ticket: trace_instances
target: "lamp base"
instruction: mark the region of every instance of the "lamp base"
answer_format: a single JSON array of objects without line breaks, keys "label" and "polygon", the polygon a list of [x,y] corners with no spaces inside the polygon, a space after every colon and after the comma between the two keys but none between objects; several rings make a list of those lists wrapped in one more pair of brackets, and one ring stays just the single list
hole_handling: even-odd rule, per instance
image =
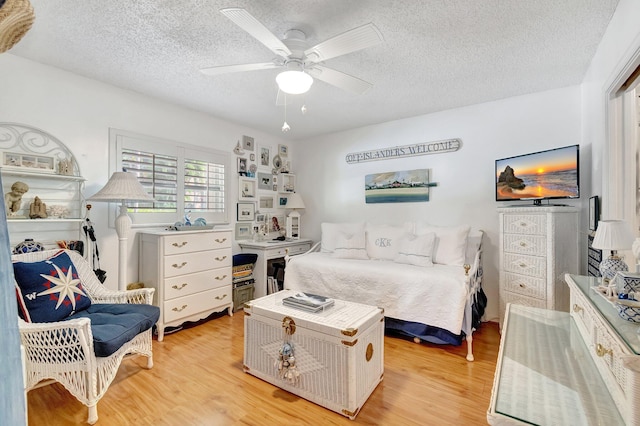
[{"label": "lamp base", "polygon": [[617,271],[621,271],[625,272],[628,271],[628,267],[621,257],[616,255],[612,255],[600,263],[599,268],[604,283],[610,282],[615,276]]}]

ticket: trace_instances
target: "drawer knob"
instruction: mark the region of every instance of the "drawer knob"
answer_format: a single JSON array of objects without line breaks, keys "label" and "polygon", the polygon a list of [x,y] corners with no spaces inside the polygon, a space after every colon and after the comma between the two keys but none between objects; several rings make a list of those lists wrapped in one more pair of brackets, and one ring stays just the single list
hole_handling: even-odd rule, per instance
[{"label": "drawer knob", "polygon": [[221,296],[215,296],[215,299],[220,300],[222,300],[227,297],[227,294],[225,294]]},{"label": "drawer knob", "polygon": [[527,246],[526,242],[522,241],[521,243],[520,241],[520,245],[521,247],[525,247]]},{"label": "drawer knob", "polygon": [[180,243],[175,242],[171,244],[174,245],[172,246],[179,248],[183,247],[189,243],[186,241],[184,241]]},{"label": "drawer knob", "polygon": [[183,283],[179,286],[177,285],[173,285],[172,288],[177,290],[181,290],[182,289],[186,286],[187,286],[187,283]]},{"label": "drawer knob", "polygon": [[215,260],[218,261],[222,261],[226,259],[227,258],[226,254],[225,256],[219,257],[215,257]]},{"label": "drawer knob", "polygon": [[215,239],[216,242],[222,244],[220,243],[224,243],[227,239],[225,238],[221,238],[223,239]]},{"label": "drawer knob", "polygon": [[608,354],[611,355],[613,355],[613,353],[612,349],[608,349],[599,343],[596,346],[596,353],[598,357],[603,357]]},{"label": "drawer knob", "polygon": [[522,262],[519,266],[522,268],[525,268],[527,265],[523,263]]},{"label": "drawer knob", "polygon": [[224,280],[227,276],[226,274],[222,276],[216,276],[215,279],[221,281],[219,280]]},{"label": "drawer knob", "polygon": [[174,264],[171,266],[177,269],[180,269],[186,265],[187,263],[188,262],[182,262],[179,266],[178,264]]},{"label": "drawer knob", "polygon": [[522,283],[517,284],[519,285],[519,287],[524,289],[525,287],[526,289],[526,285]]},{"label": "drawer knob", "polygon": [[573,307],[573,312],[577,312],[576,313],[583,311],[583,308],[577,304],[574,304]]},{"label": "drawer knob", "polygon": [[182,307],[180,308],[174,307],[172,310],[176,312],[180,312],[184,310],[187,306],[188,305],[182,305]]},{"label": "drawer knob", "polygon": [[289,254],[289,248],[285,248],[285,253],[288,254]]},{"label": "drawer knob", "polygon": [[520,225],[521,227],[525,227],[528,225],[524,222],[521,222]]}]

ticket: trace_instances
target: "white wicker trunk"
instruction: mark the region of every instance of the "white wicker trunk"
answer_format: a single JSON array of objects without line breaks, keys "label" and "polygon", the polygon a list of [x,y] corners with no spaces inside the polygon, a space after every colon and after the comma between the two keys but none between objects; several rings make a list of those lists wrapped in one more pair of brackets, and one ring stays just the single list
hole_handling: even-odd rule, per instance
[{"label": "white wicker trunk", "polygon": [[[383,377],[383,358],[384,317],[382,309],[367,305],[337,300],[335,305],[320,313],[310,313],[282,305],[282,298],[293,295],[293,291],[285,290],[252,301],[245,306],[244,333],[244,371],[283,389],[350,418],[354,419],[361,408]],[[295,368],[300,374],[295,383],[280,377],[278,367],[279,352],[284,342],[291,342],[295,358]]]}]

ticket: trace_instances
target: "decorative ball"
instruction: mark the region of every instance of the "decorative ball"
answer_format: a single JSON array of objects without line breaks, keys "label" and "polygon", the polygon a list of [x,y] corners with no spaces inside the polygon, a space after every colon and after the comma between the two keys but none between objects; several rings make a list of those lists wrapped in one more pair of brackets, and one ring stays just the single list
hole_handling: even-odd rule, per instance
[{"label": "decorative ball", "polygon": [[35,252],[42,251],[45,249],[41,243],[37,242],[32,239],[25,239],[23,242],[19,243],[14,247],[13,252],[15,254],[22,254]]}]

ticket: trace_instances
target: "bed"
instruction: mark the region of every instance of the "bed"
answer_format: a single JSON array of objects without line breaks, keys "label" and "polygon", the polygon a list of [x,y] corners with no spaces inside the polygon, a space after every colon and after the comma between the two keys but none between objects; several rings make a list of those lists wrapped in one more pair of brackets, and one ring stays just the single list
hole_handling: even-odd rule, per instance
[{"label": "bed", "polygon": [[[434,343],[460,345],[465,338],[467,342],[467,359],[472,362],[472,332],[478,327],[486,305],[486,298],[482,289],[482,242],[483,232],[465,227],[436,227],[410,223],[397,227],[363,224],[322,224],[323,240],[305,254],[287,258],[284,288],[377,306],[384,309],[386,330],[388,334]],[[400,258],[402,253],[412,255],[416,260]],[[403,242],[412,237],[411,245]],[[340,234],[351,236],[346,241]]]}]

